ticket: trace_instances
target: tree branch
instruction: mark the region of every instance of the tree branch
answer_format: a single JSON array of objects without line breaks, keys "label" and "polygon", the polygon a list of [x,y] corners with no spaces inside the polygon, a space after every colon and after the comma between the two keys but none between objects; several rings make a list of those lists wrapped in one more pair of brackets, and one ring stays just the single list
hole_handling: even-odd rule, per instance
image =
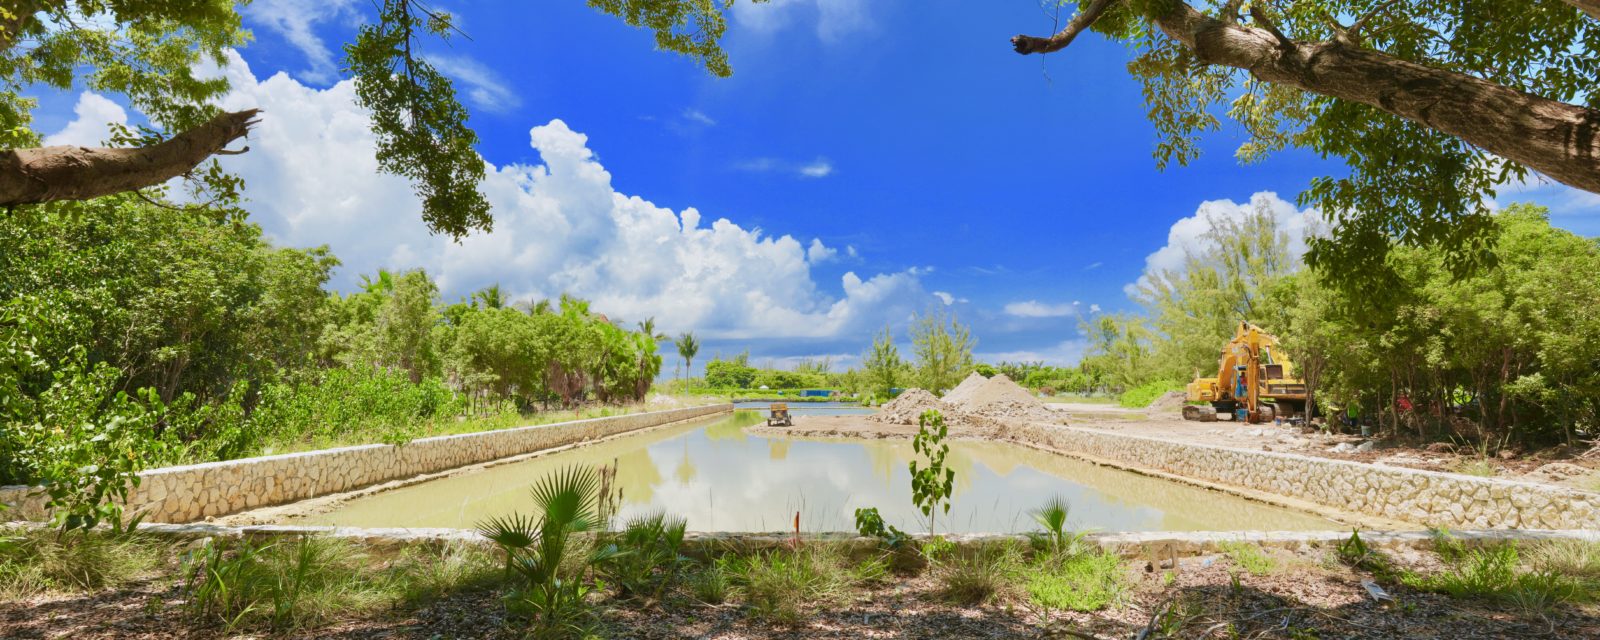
[{"label": "tree branch", "polygon": [[[1165,34],[1190,48],[1201,62],[1244,69],[1260,80],[1299,88],[1310,92],[1363,104],[1454,136],[1489,152],[1517,162],[1570,186],[1600,194],[1600,112],[1523,92],[1476,77],[1414,63],[1378,51],[1330,42],[1287,42],[1265,29],[1232,24],[1209,16],[1179,1],[1171,10],[1152,19]],[[1599,6],[1598,0],[1568,0]]]},{"label": "tree branch", "polygon": [[1020,35],[1012,37],[1012,43],[1016,52],[1020,54],[1044,54],[1064,49],[1082,32],[1086,30],[1104,14],[1117,0],[1086,0],[1086,3],[1080,3],[1080,10],[1062,31],[1048,38]]},{"label": "tree branch", "polygon": [[16,42],[17,37],[28,23],[40,9],[40,0],[19,0],[11,7],[0,9],[0,51],[9,50]]},{"label": "tree branch", "polygon": [[258,109],[223,113],[204,123],[157,144],[134,148],[96,148],[73,146],[57,146],[0,151],[0,206],[67,200],[81,200],[153,186],[187,173],[211,156],[223,151],[226,145],[246,135],[254,124]]},{"label": "tree branch", "polygon": [[1600,0],[1561,0],[1564,2],[1577,8],[1592,18],[1600,21]]}]

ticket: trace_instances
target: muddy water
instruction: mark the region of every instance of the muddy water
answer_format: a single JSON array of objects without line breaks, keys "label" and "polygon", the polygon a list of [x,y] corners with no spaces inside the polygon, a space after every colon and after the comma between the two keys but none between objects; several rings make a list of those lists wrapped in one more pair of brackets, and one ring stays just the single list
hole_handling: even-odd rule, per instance
[{"label": "muddy water", "polygon": [[[762,419],[755,411],[740,411],[734,414],[621,438],[523,462],[458,475],[353,500],[333,511],[299,520],[294,523],[376,527],[470,527],[485,517],[532,509],[527,487],[545,472],[570,464],[618,463],[623,518],[660,509],[686,517],[692,531],[776,531],[792,529],[796,511],[805,531],[850,531],[855,508],[875,505],[889,522],[906,530],[927,531],[927,523],[912,505],[907,464],[914,455],[908,440],[820,441],[749,436],[741,429]],[[1104,467],[1011,444],[988,442],[952,442],[947,464],[956,471],[952,510],[937,521],[936,530],[962,532],[1018,532],[1034,528],[1027,512],[1057,494],[1070,502],[1074,527],[1102,531],[1209,530],[1323,530],[1340,528],[1329,520],[1210,491]]]}]

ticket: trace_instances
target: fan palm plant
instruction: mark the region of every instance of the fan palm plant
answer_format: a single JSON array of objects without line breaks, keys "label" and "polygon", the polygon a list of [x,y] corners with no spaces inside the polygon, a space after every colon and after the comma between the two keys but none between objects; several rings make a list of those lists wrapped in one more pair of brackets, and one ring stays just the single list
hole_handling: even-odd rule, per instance
[{"label": "fan palm plant", "polygon": [[598,513],[600,478],[596,469],[575,464],[545,476],[532,486],[531,495],[540,515],[537,519],[520,514],[491,518],[477,524],[480,534],[495,543],[506,555],[507,575],[519,584],[507,598],[507,604],[514,614],[525,616],[533,623],[535,637],[558,637],[582,634],[589,612],[584,599],[588,589],[583,580],[588,568],[617,552],[610,548],[596,548],[573,570],[568,557],[574,534],[596,530],[602,526]]},{"label": "fan palm plant", "polygon": [[1072,531],[1067,528],[1071,505],[1063,498],[1056,496],[1030,513],[1035,521],[1044,531],[1040,536],[1051,553],[1062,555],[1073,555],[1077,553],[1085,534]]}]

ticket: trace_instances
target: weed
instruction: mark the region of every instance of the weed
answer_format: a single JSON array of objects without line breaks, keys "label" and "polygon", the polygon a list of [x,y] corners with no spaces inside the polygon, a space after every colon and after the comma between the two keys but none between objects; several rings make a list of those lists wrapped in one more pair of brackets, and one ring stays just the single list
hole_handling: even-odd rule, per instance
[{"label": "weed", "polygon": [[707,604],[721,604],[726,600],[731,584],[726,558],[720,558],[707,566],[690,581],[691,588],[696,598]]},{"label": "weed", "polygon": [[688,560],[680,554],[685,535],[686,520],[658,512],[634,518],[616,538],[600,566],[604,574],[616,583],[622,598],[646,596],[659,600],[664,592],[677,582]]},{"label": "weed", "polygon": [[798,623],[808,604],[837,602],[849,588],[858,584],[861,580],[840,551],[827,545],[811,545],[795,550],[777,550],[760,553],[741,559],[734,570],[735,579],[743,589],[745,599],[757,616],[785,624]]},{"label": "weed", "polygon": [[395,581],[404,605],[414,607],[435,601],[447,594],[458,590],[487,588],[503,583],[503,577],[493,557],[477,546],[462,544],[449,544],[437,550],[408,547],[390,567],[385,578]]},{"label": "weed", "polygon": [[941,594],[950,600],[963,605],[975,605],[987,602],[1002,592],[1017,574],[1021,564],[1022,552],[1015,544],[998,543],[971,546],[951,553],[936,565],[935,574],[941,585]]},{"label": "weed", "polygon": [[306,537],[294,540],[260,544],[246,540],[235,544],[209,544],[189,556],[186,587],[190,594],[188,605],[195,616],[219,622],[229,631],[245,626],[263,623],[276,630],[301,628],[326,621],[338,615],[375,610],[396,600],[396,583],[374,574],[366,555],[350,544],[330,539]]},{"label": "weed", "polygon": [[878,538],[888,549],[897,549],[909,542],[912,538],[892,525],[887,525],[876,507],[858,508],[855,512],[855,520],[857,531],[861,536]]},{"label": "weed", "polygon": [[1446,570],[1430,575],[1406,574],[1401,580],[1412,588],[1446,594],[1454,598],[1470,598],[1510,604],[1529,612],[1542,612],[1564,603],[1586,599],[1586,591],[1581,578],[1556,572],[1550,568],[1523,569],[1519,552],[1515,545],[1505,544],[1476,549],[1451,549],[1448,555],[1440,555],[1446,562]]},{"label": "weed", "polygon": [[1370,548],[1359,536],[1359,531],[1353,529],[1350,537],[1339,545],[1336,550],[1337,557],[1341,563],[1352,568],[1371,572],[1381,580],[1390,580],[1393,576],[1392,565],[1387,556],[1376,550]]},{"label": "weed", "polygon": [[1497,473],[1497,468],[1488,458],[1476,457],[1462,460],[1456,464],[1454,470],[1458,473],[1474,476],[1483,477],[1494,477]]},{"label": "weed", "polygon": [[1234,564],[1253,575],[1259,576],[1268,574],[1277,569],[1277,562],[1258,545],[1249,543],[1237,542],[1230,542],[1221,544],[1222,551],[1232,560]]},{"label": "weed", "polygon": [[77,532],[65,535],[35,530],[8,539],[7,545],[0,545],[0,594],[17,597],[47,592],[86,592],[124,584],[158,567],[164,558],[163,546],[153,539],[137,534],[114,534],[95,531]]},{"label": "weed", "polygon": [[1025,585],[1030,601],[1046,610],[1094,611],[1104,607],[1117,599],[1125,589],[1125,579],[1119,558],[1115,555],[1096,551],[1067,556],[1049,556],[1037,559],[1028,569],[1029,575]]},{"label": "weed", "polygon": [[1536,569],[1600,584],[1600,542],[1580,540],[1559,540],[1541,544],[1529,550],[1529,562]]}]

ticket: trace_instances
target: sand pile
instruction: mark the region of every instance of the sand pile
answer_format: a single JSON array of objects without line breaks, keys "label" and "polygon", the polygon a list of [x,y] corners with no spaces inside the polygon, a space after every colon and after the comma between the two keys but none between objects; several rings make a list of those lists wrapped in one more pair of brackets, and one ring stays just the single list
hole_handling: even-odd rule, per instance
[{"label": "sand pile", "polygon": [[942,399],[945,403],[953,405],[965,405],[977,389],[985,384],[989,379],[974,371],[954,388],[945,393]]},{"label": "sand pile", "polygon": [[931,409],[938,410],[944,415],[947,426],[960,421],[959,411],[954,411],[952,407],[929,392],[918,388],[910,388],[889,402],[881,406],[878,412],[869,416],[870,420],[889,423],[914,425],[918,424],[918,419],[924,411]]},{"label": "sand pile", "polygon": [[1147,412],[1179,412],[1186,403],[1186,394],[1182,391],[1170,391],[1155,399],[1147,408]]},{"label": "sand pile", "polygon": [[1052,411],[1024,388],[1003,374],[991,378],[974,381],[971,376],[946,395],[946,403],[956,409],[973,415],[1002,420],[1020,420],[1056,423],[1062,421],[1062,413]]}]

